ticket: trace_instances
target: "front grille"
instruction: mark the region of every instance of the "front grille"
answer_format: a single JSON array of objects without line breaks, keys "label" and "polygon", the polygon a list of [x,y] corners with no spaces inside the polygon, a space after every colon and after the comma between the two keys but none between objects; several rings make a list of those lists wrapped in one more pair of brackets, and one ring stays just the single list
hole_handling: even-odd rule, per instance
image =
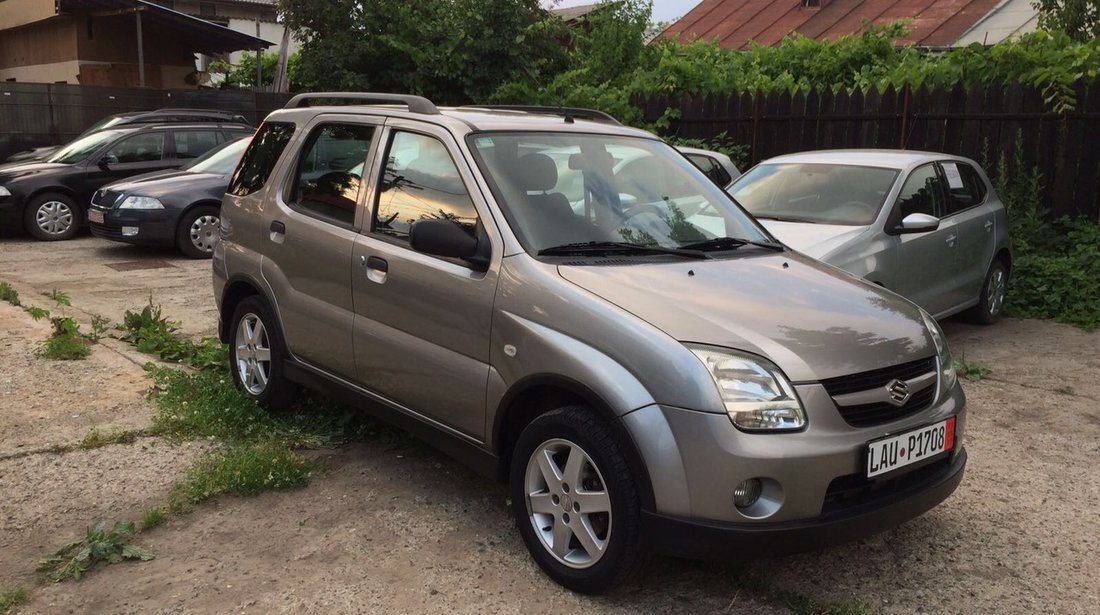
[{"label": "front grille", "polygon": [[121,195],[121,193],[104,189],[101,189],[95,192],[91,200],[91,203],[105,209],[109,209],[113,207]]},{"label": "front grille", "polygon": [[95,236],[107,239],[122,239],[123,236],[120,227],[115,227],[94,223],[89,223],[90,230]]},{"label": "front grille", "polygon": [[909,400],[901,407],[885,402],[848,406],[837,406],[841,415],[847,423],[854,427],[867,427],[885,423],[900,419],[925,409],[933,402],[936,390],[935,381],[928,386],[912,394]]},{"label": "front grille", "polygon": [[831,397],[835,396],[862,391],[885,386],[894,379],[906,381],[936,369],[935,356],[894,366],[833,378],[820,381]]},{"label": "front grille", "polygon": [[877,479],[869,479],[861,474],[854,474],[838,477],[831,482],[827,490],[823,504],[822,516],[839,513],[857,507],[873,505],[886,500],[895,498],[898,494],[911,489],[916,489],[927,483],[934,481],[951,465],[951,454],[946,458],[938,460],[893,478]]},{"label": "front grille", "polygon": [[[928,358],[860,373],[823,380],[822,384],[831,397],[886,387],[894,379],[905,381],[936,371],[936,357]],[[844,406],[837,404],[837,409],[846,422],[853,427],[868,427],[895,421],[918,412],[926,408],[934,401],[936,389],[935,380],[930,385],[914,392],[904,405],[898,406],[885,401],[865,404]]]}]

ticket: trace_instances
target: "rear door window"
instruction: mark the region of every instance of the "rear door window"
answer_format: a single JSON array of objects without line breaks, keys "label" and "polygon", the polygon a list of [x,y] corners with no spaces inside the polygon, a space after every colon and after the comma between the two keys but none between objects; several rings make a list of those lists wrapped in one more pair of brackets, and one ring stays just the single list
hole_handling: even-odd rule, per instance
[{"label": "rear door window", "polygon": [[985,200],[986,188],[984,182],[976,171],[971,165],[960,162],[948,161],[940,164],[946,185],[948,197],[947,202],[948,214],[952,214],[980,204]]},{"label": "rear door window", "polygon": [[366,157],[376,128],[368,125],[331,123],[321,125],[314,129],[306,143],[298,163],[288,203],[291,207],[301,212],[323,220],[349,226],[354,224],[355,214],[362,186],[362,176]]},{"label": "rear door window", "polygon": [[173,130],[173,139],[175,150],[175,157],[179,159],[193,159],[198,157],[210,150],[221,142],[221,136],[220,131],[213,129],[205,129],[203,130]]},{"label": "rear door window", "polygon": [[717,185],[724,188],[729,184],[732,178],[723,166],[715,158],[701,154],[690,153],[685,156],[710,179]]},{"label": "rear door window", "polygon": [[259,190],[264,186],[281,155],[294,133],[295,125],[288,123],[269,122],[263,124],[247,149],[229,185],[228,193],[235,196],[245,196]]}]

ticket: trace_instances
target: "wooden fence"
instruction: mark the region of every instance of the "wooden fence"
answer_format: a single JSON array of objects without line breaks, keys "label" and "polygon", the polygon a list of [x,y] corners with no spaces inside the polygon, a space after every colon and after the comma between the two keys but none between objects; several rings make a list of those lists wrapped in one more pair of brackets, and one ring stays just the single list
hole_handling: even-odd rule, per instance
[{"label": "wooden fence", "polygon": [[173,107],[218,109],[240,113],[254,124],[262,120],[271,110],[281,107],[289,98],[290,94],[262,93],[240,90],[162,90],[147,88],[119,88],[79,85],[0,82],[0,162],[17,151],[30,147],[64,144],[101,119],[118,112]]},{"label": "wooden fence", "polygon": [[[781,154],[810,150],[841,148],[895,148],[951,153],[992,164],[1003,156],[1008,162],[1010,173],[1028,172],[1034,167],[1041,172],[1044,204],[1051,216],[1084,215],[1100,221],[1100,82],[1077,84],[1075,109],[1063,114],[1054,113],[1041,91],[1019,85],[925,88],[848,93],[825,91],[695,97],[635,99],[648,122],[656,121],[670,108],[678,109],[681,117],[673,120],[666,136],[708,138],[723,134],[749,147],[751,164]],[[1022,147],[1024,169],[1013,168],[1012,159],[1017,144]]]}]

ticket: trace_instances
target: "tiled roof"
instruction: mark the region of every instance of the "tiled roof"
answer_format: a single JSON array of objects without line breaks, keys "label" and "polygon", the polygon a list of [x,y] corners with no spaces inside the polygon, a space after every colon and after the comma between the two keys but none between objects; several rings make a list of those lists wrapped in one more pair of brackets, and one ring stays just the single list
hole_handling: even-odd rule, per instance
[{"label": "tiled roof", "polygon": [[817,40],[835,39],[844,35],[860,32],[864,20],[879,24],[909,18],[910,37],[899,42],[932,47],[950,46],[999,4],[999,0],[820,0],[820,7],[805,7],[803,0],[703,0],[695,8],[665,30],[662,37],[687,42],[694,40],[717,40],[722,47],[744,49],[754,43],[772,46],[794,31]]}]

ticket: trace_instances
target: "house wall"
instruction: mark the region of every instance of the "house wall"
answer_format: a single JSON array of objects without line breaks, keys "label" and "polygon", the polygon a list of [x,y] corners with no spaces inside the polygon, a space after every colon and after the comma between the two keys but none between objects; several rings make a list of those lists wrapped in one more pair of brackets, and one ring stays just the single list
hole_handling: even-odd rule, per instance
[{"label": "house wall", "polygon": [[[0,80],[35,81],[48,83],[74,80],[79,71],[77,63],[78,51],[75,19],[60,17],[5,31],[0,38]],[[14,0],[2,0],[0,4],[2,6]]]},{"label": "house wall", "polygon": [[54,0],[0,0],[0,30],[22,26],[53,17],[56,13]]}]

